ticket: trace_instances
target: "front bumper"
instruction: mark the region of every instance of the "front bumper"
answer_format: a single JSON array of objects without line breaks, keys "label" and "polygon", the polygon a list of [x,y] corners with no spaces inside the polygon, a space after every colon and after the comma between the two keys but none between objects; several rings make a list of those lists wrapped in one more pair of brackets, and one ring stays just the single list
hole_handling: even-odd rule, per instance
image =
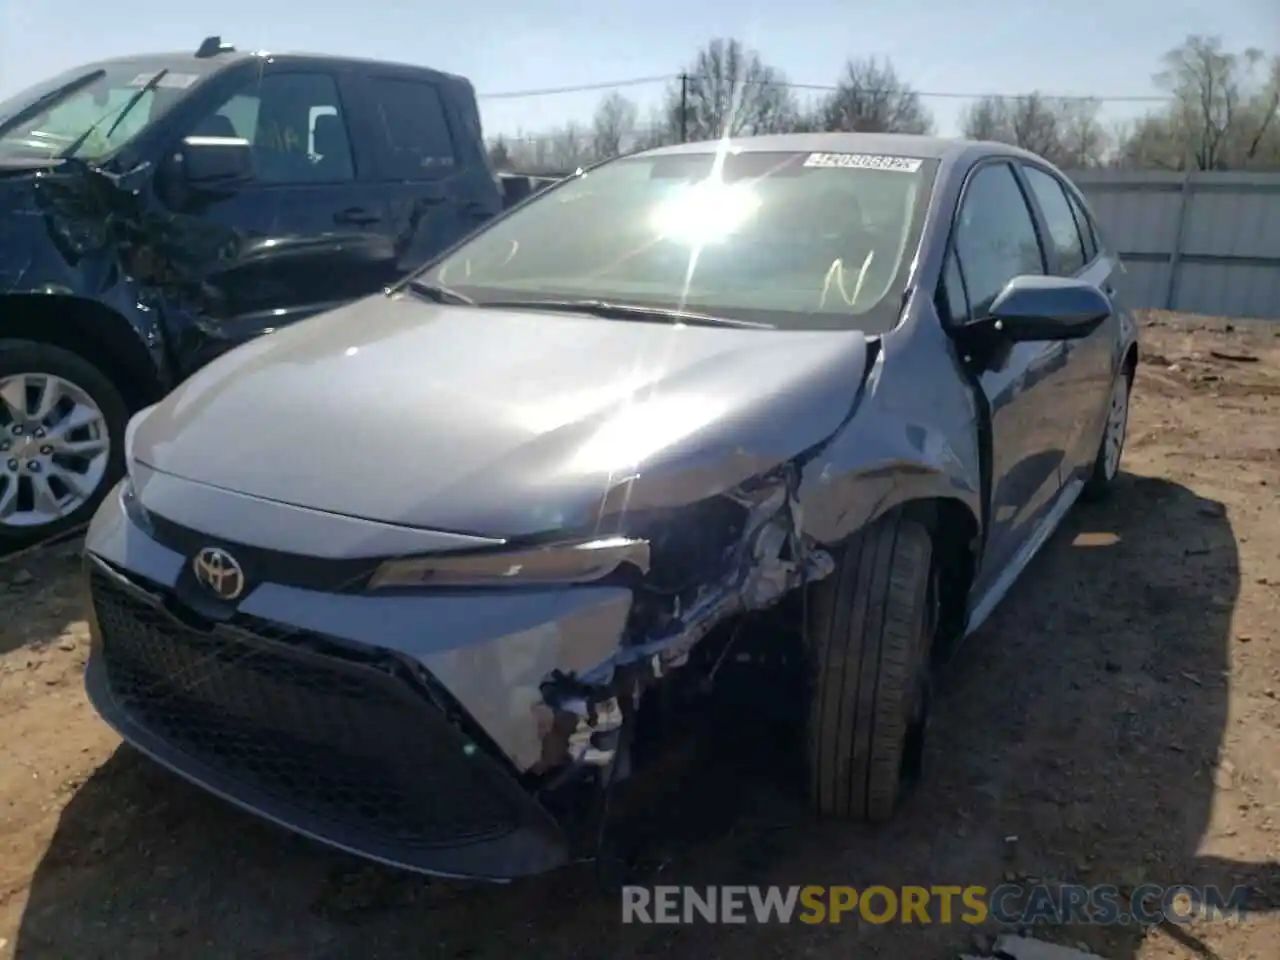
[{"label": "front bumper", "polygon": [[569,668],[614,645],[627,608],[611,590],[559,590],[524,594],[510,608],[496,595],[378,596],[355,593],[323,593],[267,582],[256,583],[226,619],[212,623],[183,602],[181,582],[190,557],[155,539],[129,515],[117,494],[107,499],[86,540],[94,638],[85,681],[91,703],[124,739],[185,778],[249,811],[337,848],[398,867],[441,876],[504,879],[550,870],[567,860],[571,841],[563,827],[528,789],[548,731],[537,687],[552,670]]}]

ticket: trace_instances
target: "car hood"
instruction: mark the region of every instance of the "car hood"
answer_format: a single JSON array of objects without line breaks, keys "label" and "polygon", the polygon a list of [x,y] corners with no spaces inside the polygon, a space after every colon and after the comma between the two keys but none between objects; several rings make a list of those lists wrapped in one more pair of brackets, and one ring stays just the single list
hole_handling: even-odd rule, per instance
[{"label": "car hood", "polygon": [[863,380],[867,361],[866,338],[859,332],[795,332],[611,320],[555,313],[430,304],[409,295],[378,295],[263,337],[216,360],[140,417],[131,430],[130,457],[164,473],[261,498],[389,523],[508,538],[555,530],[591,530],[610,514],[684,504],[721,492],[829,438],[847,417]]}]

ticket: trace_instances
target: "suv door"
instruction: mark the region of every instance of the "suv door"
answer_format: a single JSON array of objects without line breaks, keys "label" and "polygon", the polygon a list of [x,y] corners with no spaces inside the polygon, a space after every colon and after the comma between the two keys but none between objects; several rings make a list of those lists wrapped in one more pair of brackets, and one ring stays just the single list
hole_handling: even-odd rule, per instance
[{"label": "suv door", "polygon": [[393,254],[380,229],[385,214],[377,188],[365,179],[351,148],[346,105],[338,73],[284,66],[266,70],[192,125],[182,136],[240,137],[250,142],[255,162],[252,180],[216,191],[192,190],[183,184],[180,173],[181,144],[175,147],[173,164],[162,176],[164,200],[178,217],[199,221],[188,245],[193,275],[189,293],[200,322],[188,328],[175,350],[183,376],[225,350],[259,334],[377,291],[392,274]]},{"label": "suv door", "polygon": [[373,72],[362,79],[377,177],[389,208],[388,228],[401,276],[411,272],[467,234],[498,211],[500,196],[494,184],[487,183],[494,203],[486,203],[474,195],[473,182],[476,176],[490,178],[490,172],[471,163],[465,145],[470,131],[448,110],[448,91],[423,73]]},{"label": "suv door", "polygon": [[[975,598],[987,595],[997,577],[1020,564],[1019,552],[1032,550],[1061,489],[1059,475],[1067,432],[1062,408],[1065,355],[1060,342],[1016,343],[998,360],[973,371],[990,408],[992,461],[991,500],[984,560],[975,585]],[[1032,213],[1012,164],[1001,161],[982,163],[969,173],[959,201],[940,298],[945,319],[953,326],[982,316],[1005,285],[1016,276],[1045,273],[1044,253]]]},{"label": "suv door", "polygon": [[[1070,417],[1062,475],[1063,485],[1086,478],[1095,461],[1099,449],[1110,399],[1112,383],[1122,360],[1117,351],[1122,341],[1119,328],[1122,320],[1116,311],[1087,338],[1063,344],[1067,356],[1065,398]],[[1119,268],[1118,261],[1099,250],[1094,230],[1073,188],[1051,171],[1038,165],[1022,164],[1022,172],[1042,226],[1051,273],[1082,279],[1094,284],[1116,302],[1115,275]]]}]

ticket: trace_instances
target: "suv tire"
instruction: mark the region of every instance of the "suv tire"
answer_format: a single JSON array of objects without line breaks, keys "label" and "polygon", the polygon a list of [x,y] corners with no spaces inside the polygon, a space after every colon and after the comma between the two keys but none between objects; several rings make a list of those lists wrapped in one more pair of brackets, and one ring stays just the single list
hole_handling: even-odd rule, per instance
[{"label": "suv tire", "polygon": [[[124,470],[123,439],[130,412],[118,389],[103,372],[81,356],[55,345],[25,340],[0,339],[0,451],[0,554],[56,537],[88,521]],[[83,448],[88,439],[106,437],[104,459],[91,461],[85,456],[54,453],[46,457],[43,452],[57,448],[33,443],[34,429],[47,429],[52,440],[60,424],[66,430],[71,410],[78,408],[84,416],[101,415],[95,425],[68,431],[62,440],[76,442]],[[22,382],[35,391],[50,383],[53,377],[67,388],[62,398],[38,425],[32,418],[33,410],[14,409],[31,399]],[[64,514],[42,523],[31,511],[30,484],[37,481],[48,483],[50,489],[63,499]],[[89,489],[75,491],[60,478],[77,476],[82,467]],[[24,523],[6,519],[6,506],[11,517],[26,511]],[[7,501],[16,489],[25,491],[17,502]],[[28,467],[35,460],[42,475],[33,476]],[[18,424],[14,417],[26,419]]]}]

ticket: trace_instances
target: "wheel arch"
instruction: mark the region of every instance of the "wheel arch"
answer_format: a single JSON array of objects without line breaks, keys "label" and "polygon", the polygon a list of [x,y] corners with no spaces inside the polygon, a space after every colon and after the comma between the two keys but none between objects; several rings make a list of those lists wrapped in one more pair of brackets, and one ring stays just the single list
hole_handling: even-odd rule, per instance
[{"label": "wheel arch", "polygon": [[934,496],[906,501],[898,507],[909,518],[921,523],[929,532],[940,577],[941,618],[931,655],[936,665],[947,660],[964,635],[968,611],[969,596],[979,560],[980,530],[979,519],[968,504],[954,497]]},{"label": "wheel arch", "polygon": [[1122,361],[1121,369],[1128,378],[1130,383],[1132,383],[1136,374],[1136,370],[1139,360],[1139,350],[1136,340],[1129,345]]},{"label": "wheel arch", "polygon": [[143,337],[125,317],[109,307],[88,298],[56,294],[10,294],[0,297],[0,339],[14,339],[49,344],[76,354],[99,368],[116,386],[132,412],[160,399],[164,392],[162,374]]}]

